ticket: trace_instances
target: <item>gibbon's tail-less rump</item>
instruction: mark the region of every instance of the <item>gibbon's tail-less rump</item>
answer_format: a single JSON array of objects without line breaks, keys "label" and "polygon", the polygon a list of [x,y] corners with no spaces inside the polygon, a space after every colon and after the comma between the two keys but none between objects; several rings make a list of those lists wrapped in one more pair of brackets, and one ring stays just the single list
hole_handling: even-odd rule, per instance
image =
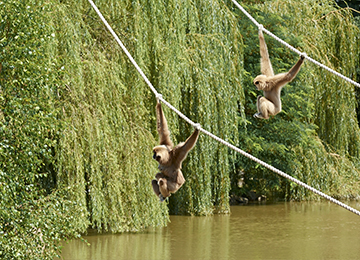
[{"label": "gibbon's tail-less rump", "polygon": [[273,70],[269,56],[267,46],[263,34],[262,30],[260,28],[259,33],[260,50],[261,58],[261,73],[263,74],[257,76],[253,81],[258,90],[263,90],[264,97],[258,95],[257,102],[257,112],[253,117],[264,119],[268,119],[270,115],[275,115],[279,113],[282,109],[281,104],[281,100],[280,96],[282,87],[287,83],[292,81],[300,70],[301,66],[304,62],[305,56],[302,54],[297,62],[288,72],[275,75],[274,74]]},{"label": "gibbon's tail-less rump", "polygon": [[196,128],[192,135],[184,142],[180,143],[174,147],[170,137],[170,131],[169,133],[167,122],[162,110],[161,104],[159,100],[156,106],[157,122],[157,130],[159,134],[160,144],[153,148],[153,158],[159,163],[158,167],[159,171],[155,176],[156,179],[152,180],[152,184],[154,192],[160,199],[160,201],[164,201],[166,197],[170,197],[171,193],[175,193],[184,183],[185,179],[181,171],[182,162],[186,157],[188,153],[196,144],[199,134],[199,130]]}]

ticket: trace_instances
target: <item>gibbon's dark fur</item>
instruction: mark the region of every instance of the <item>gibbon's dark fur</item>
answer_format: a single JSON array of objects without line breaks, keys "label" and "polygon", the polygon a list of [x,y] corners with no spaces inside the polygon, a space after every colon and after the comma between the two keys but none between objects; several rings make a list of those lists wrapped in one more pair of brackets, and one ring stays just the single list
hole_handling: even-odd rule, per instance
[{"label": "gibbon's dark fur", "polygon": [[152,184],[154,192],[160,199],[161,202],[167,197],[176,192],[184,183],[185,179],[181,171],[181,166],[188,153],[196,144],[199,134],[199,130],[196,128],[192,135],[184,142],[179,143],[177,146],[173,147],[173,144],[170,138],[170,131],[169,133],[167,122],[162,110],[161,104],[159,100],[156,106],[157,122],[157,130],[159,134],[160,141],[160,145],[153,148],[153,157],[159,164],[158,168],[160,172],[155,175],[156,180],[152,180]]},{"label": "gibbon's dark fur", "polygon": [[257,76],[253,81],[258,90],[263,90],[264,97],[258,95],[257,102],[257,109],[258,113],[254,114],[254,117],[264,119],[268,119],[270,115],[275,115],[279,113],[282,109],[281,104],[281,100],[280,96],[282,87],[289,82],[293,80],[299,71],[305,59],[305,55],[301,55],[297,62],[288,72],[275,75],[274,74],[273,70],[269,56],[267,46],[263,35],[262,30],[259,30],[260,51],[261,57],[261,73],[263,74]]}]

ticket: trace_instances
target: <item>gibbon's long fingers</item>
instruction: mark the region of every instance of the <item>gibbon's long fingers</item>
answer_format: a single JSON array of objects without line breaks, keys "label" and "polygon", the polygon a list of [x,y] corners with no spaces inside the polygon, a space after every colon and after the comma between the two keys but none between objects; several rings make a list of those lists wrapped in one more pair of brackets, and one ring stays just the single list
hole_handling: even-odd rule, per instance
[{"label": "gibbon's long fingers", "polygon": [[195,129],[200,130],[201,128],[201,124],[199,123],[197,123],[194,125]]},{"label": "gibbon's long fingers", "polygon": [[307,58],[307,53],[303,52],[300,54],[300,58],[304,60],[305,59]]},{"label": "gibbon's long fingers", "polygon": [[160,99],[162,98],[162,94],[157,93],[156,95],[157,103],[160,103]]}]

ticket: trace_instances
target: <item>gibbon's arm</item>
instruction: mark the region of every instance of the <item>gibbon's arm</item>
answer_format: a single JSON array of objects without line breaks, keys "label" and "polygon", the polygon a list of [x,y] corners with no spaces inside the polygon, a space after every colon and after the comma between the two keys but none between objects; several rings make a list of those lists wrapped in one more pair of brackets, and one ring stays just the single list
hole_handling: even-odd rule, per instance
[{"label": "gibbon's arm", "polygon": [[286,73],[280,74],[275,76],[274,79],[273,85],[277,87],[280,87],[293,80],[296,76],[300,70],[301,66],[303,63],[305,59],[305,58],[302,54],[299,59],[295,65]]},{"label": "gibbon's arm", "polygon": [[170,133],[168,129],[167,121],[164,115],[162,109],[161,104],[159,101],[156,106],[157,122],[157,130],[159,135],[160,141],[160,145],[164,145],[169,146],[170,150],[173,146],[173,144],[170,138]]},{"label": "gibbon's arm", "polygon": [[260,44],[261,64],[261,74],[268,76],[274,76],[274,74],[273,70],[269,56],[267,47],[262,30],[259,30],[259,40]]},{"label": "gibbon's arm", "polygon": [[176,159],[176,164],[181,164],[181,163],[186,157],[188,153],[195,145],[197,141],[199,134],[199,130],[197,129],[195,129],[193,133],[183,144],[179,145],[175,151],[175,155],[174,156]]}]

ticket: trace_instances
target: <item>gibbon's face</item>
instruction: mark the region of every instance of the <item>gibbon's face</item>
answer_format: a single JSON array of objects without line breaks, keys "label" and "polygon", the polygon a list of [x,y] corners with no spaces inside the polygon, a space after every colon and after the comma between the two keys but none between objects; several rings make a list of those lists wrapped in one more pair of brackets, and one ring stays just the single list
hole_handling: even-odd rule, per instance
[{"label": "gibbon's face", "polygon": [[264,75],[260,75],[256,77],[253,82],[255,86],[256,86],[258,90],[262,90],[265,89],[266,85],[266,78],[268,78]]},{"label": "gibbon's face", "polygon": [[153,148],[153,159],[154,159],[159,162],[159,163],[164,165],[165,164],[168,162],[170,156],[169,155],[170,150],[164,145],[160,145]]}]

